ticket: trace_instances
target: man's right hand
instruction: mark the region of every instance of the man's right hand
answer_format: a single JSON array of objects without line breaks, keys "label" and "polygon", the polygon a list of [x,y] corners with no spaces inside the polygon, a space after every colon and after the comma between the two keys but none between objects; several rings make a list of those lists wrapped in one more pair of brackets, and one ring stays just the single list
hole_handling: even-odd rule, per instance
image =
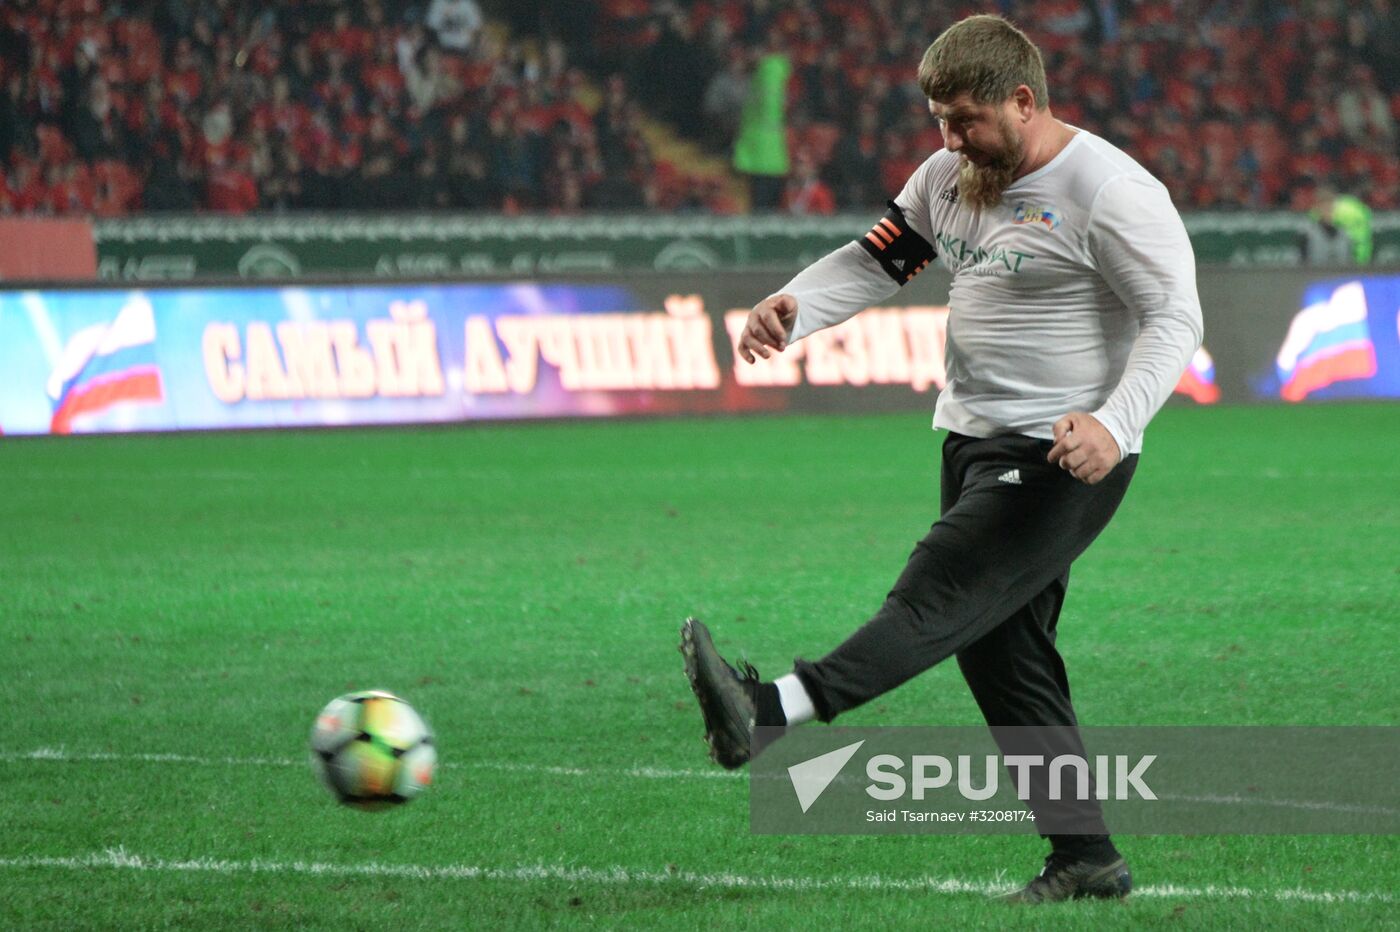
[{"label": "man's right hand", "polygon": [[738,352],[748,363],[754,363],[756,355],[768,359],[774,350],[781,352],[786,348],[788,335],[795,320],[798,308],[797,299],[789,294],[776,294],[763,300],[752,309],[738,342]]}]

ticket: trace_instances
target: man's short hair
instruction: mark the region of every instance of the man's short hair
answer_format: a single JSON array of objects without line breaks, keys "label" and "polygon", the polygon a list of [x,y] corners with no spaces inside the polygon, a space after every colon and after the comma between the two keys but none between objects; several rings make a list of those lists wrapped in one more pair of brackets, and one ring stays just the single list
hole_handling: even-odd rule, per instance
[{"label": "man's short hair", "polygon": [[919,85],[929,99],[946,103],[965,91],[978,104],[1001,103],[1011,98],[1016,88],[1024,83],[1033,92],[1038,110],[1048,106],[1049,98],[1044,65],[1040,52],[1024,33],[1000,16],[982,14],[968,17],[944,30],[926,51],[918,70]]}]

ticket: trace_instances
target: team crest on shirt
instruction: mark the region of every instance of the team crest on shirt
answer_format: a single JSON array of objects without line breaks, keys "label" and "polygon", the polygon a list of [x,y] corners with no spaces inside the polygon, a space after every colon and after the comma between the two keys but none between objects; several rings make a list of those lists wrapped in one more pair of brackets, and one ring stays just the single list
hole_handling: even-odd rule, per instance
[{"label": "team crest on shirt", "polygon": [[1016,204],[1013,215],[1013,223],[1017,224],[1040,223],[1045,225],[1047,229],[1052,231],[1056,229],[1060,223],[1060,218],[1051,208],[1035,206],[1024,204]]}]

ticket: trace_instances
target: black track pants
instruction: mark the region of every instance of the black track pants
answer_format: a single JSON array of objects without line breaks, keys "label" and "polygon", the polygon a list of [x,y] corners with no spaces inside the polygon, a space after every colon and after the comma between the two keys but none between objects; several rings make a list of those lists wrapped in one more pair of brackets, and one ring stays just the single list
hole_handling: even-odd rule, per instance
[{"label": "black track pants", "polygon": [[873,618],[827,656],[814,663],[799,660],[795,667],[823,721],[869,701],[953,655],[1005,754],[1036,749],[1009,745],[996,726],[1071,726],[1051,739],[1058,751],[1082,754],[1064,663],[1055,647],[1056,626],[1066,593],[1071,563],[1084,552],[1108,523],[1122,499],[1137,465],[1138,455],[1129,455],[1099,484],[1088,487],[1045,459],[1052,442],[1017,436],[981,440],[951,433],[943,445],[941,518],[918,544],[883,606]]},{"label": "black track pants", "polygon": [[942,516],[918,544],[880,611],[846,641],[817,663],[798,661],[796,669],[824,722],[877,697],[954,654],[991,725],[1074,725],[1064,665],[1054,646],[1056,625],[1067,587],[1070,565],[1102,531],[1120,503],[1139,459],[1131,454],[1097,485],[1087,486],[1045,460],[1051,442],[1016,436],[981,440],[951,433],[944,443],[942,471]]}]

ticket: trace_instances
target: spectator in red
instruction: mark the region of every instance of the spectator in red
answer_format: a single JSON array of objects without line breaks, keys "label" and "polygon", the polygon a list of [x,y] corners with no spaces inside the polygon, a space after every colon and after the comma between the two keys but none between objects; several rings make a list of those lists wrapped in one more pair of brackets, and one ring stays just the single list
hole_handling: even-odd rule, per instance
[{"label": "spectator in red", "polygon": [[226,162],[221,158],[214,165],[209,173],[204,205],[214,211],[236,215],[250,212],[256,209],[259,203],[258,189],[249,164],[249,155],[240,153],[232,162]]},{"label": "spectator in red", "polygon": [[94,191],[86,169],[79,163],[72,161],[50,163],[44,170],[44,193],[40,207],[45,213],[58,214],[91,213],[94,205]]},{"label": "spectator in red", "polygon": [[836,207],[835,198],[830,188],[819,177],[816,167],[810,158],[799,155],[795,161],[793,170],[786,182],[781,201],[781,209],[789,213],[803,215],[829,215],[834,213]]},{"label": "spectator in red", "polygon": [[19,158],[12,161],[10,171],[0,175],[0,214],[31,214],[39,211],[44,204],[45,192],[39,166],[33,161],[26,158]]}]

